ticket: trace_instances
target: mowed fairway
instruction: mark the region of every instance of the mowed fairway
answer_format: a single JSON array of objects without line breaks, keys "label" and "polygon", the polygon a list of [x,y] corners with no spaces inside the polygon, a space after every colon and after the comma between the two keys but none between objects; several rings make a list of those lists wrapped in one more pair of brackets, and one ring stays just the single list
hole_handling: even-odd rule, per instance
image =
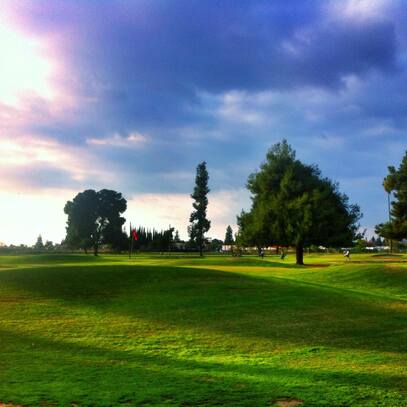
[{"label": "mowed fairway", "polygon": [[33,255],[33,256],[0,256],[0,402],[31,406],[109,406],[114,405],[161,406],[272,406],[277,399],[288,397],[302,400],[305,406],[407,406],[406,346],[407,342],[407,257],[354,256],[347,264],[340,255],[305,256],[306,267],[295,267],[292,254],[284,263],[272,255],[263,260],[253,257],[208,256],[203,259],[181,256],[141,256],[130,261],[125,256]]}]

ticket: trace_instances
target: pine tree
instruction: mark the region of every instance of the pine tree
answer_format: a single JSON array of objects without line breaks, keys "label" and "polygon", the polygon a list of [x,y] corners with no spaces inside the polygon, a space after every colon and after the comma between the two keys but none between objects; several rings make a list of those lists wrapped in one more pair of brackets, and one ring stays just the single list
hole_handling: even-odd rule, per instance
[{"label": "pine tree", "polygon": [[209,192],[208,184],[209,176],[206,167],[206,162],[204,161],[197,166],[194,190],[190,197],[194,200],[193,205],[194,210],[190,216],[190,220],[191,224],[188,228],[188,232],[191,239],[197,246],[199,248],[200,256],[203,256],[203,250],[205,239],[205,234],[210,228],[210,222],[207,218],[207,212],[208,200],[207,195]]},{"label": "pine tree", "polygon": [[393,166],[388,167],[389,173],[385,178],[383,184],[385,190],[389,197],[391,192],[393,192],[395,200],[391,202],[391,209],[388,222],[380,224],[376,226],[376,233],[389,240],[401,240],[407,238],[407,150],[397,171]]},{"label": "pine tree", "polygon": [[238,219],[239,227],[239,234],[251,242],[258,240],[263,244],[276,244],[284,246],[296,246],[296,264],[303,264],[303,248],[312,245],[337,246],[345,244],[351,244],[356,235],[360,211],[358,205],[350,205],[347,196],[339,192],[337,184],[326,178],[322,177],[318,168],[314,165],[306,165],[296,159],[294,151],[285,140],[273,146],[267,153],[266,160],[261,166],[259,171],[250,175],[248,181],[248,188],[252,195],[252,206],[250,212],[242,214]]}]

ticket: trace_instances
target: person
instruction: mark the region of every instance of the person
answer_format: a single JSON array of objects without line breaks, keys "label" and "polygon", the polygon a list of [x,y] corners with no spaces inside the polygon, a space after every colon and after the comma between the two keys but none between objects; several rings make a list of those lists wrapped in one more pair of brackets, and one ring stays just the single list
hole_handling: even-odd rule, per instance
[{"label": "person", "polygon": [[286,256],[286,254],[284,250],[285,249],[282,249],[281,258],[281,260],[284,260]]},{"label": "person", "polygon": [[350,251],[349,250],[345,250],[344,253],[344,257],[347,257],[345,258],[350,259]]},{"label": "person", "polygon": [[265,250],[261,249],[260,254],[260,255],[263,260],[264,256],[264,251]]}]

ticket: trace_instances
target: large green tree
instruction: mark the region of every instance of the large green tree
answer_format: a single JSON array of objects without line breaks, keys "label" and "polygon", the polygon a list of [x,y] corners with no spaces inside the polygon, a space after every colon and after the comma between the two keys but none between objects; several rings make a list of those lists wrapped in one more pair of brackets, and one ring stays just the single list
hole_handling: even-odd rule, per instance
[{"label": "large green tree", "polygon": [[111,245],[115,248],[121,247],[127,240],[126,236],[121,229],[126,220],[120,215],[127,209],[127,203],[122,194],[112,190],[103,189],[97,192],[90,189],[77,194],[72,201],[68,201],[64,208],[64,212],[68,215],[67,224],[67,232],[66,241],[71,247],[82,248],[86,253],[88,249],[93,248],[94,255],[98,254],[99,247],[102,243]]},{"label": "large green tree", "polygon": [[285,140],[276,144],[268,151],[265,162],[260,166],[260,170],[250,175],[248,181],[247,186],[252,195],[252,206],[250,212],[244,212],[238,217],[239,235],[248,241],[257,245],[274,244],[285,246],[296,246],[296,264],[303,264],[303,248],[312,245],[330,245],[335,246],[351,244],[356,235],[361,214],[358,206],[349,204],[348,197],[338,191],[338,185],[327,178],[322,177],[319,169],[314,165],[305,165],[296,158],[295,152]]},{"label": "large green tree", "polygon": [[389,221],[376,226],[376,233],[389,240],[401,240],[407,238],[407,150],[398,169],[393,166],[388,167],[389,172],[383,182],[383,186],[389,197],[391,192],[393,192],[395,200],[391,202],[391,208],[389,212]]},{"label": "large green tree", "polygon": [[203,256],[203,250],[205,239],[205,234],[210,228],[210,222],[207,218],[207,212],[208,200],[207,195],[210,191],[208,185],[209,175],[206,166],[206,162],[204,161],[197,166],[194,190],[190,197],[194,200],[193,205],[194,210],[190,216],[190,220],[191,224],[188,228],[188,232],[191,240],[195,243],[199,250],[201,256]]}]

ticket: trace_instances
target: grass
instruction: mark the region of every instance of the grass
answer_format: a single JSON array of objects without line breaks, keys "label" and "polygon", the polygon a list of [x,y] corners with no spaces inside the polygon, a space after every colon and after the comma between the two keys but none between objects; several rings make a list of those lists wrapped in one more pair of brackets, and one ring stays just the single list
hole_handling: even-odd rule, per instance
[{"label": "grass", "polygon": [[277,398],[288,397],[304,400],[304,406],[407,406],[406,354],[407,256],[394,258],[370,255],[356,255],[347,263],[341,255],[306,256],[307,267],[300,267],[272,256],[261,260],[255,257],[209,256],[203,259],[186,256],[141,256],[129,261],[125,256],[36,255],[34,256],[0,256],[0,402],[34,406],[220,406],[272,406]]}]

